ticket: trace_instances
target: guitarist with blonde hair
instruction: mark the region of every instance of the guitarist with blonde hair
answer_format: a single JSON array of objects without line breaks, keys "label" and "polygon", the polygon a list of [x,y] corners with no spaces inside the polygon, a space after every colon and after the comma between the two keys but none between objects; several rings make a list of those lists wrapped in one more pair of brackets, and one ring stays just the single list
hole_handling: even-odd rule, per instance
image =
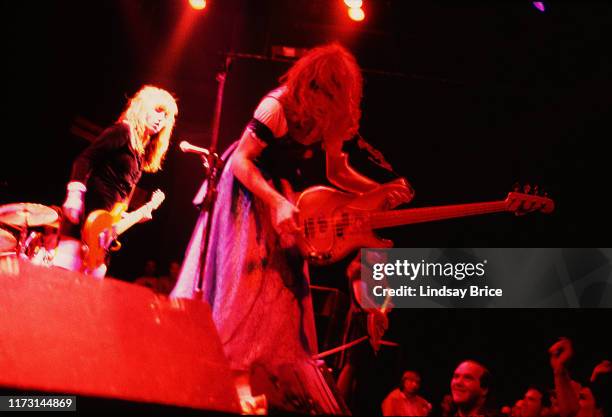
[{"label": "guitarist with blonde hair", "polygon": [[[157,191],[150,202],[132,213],[124,213],[130,198],[143,172],[153,173],[159,171],[167,150],[178,111],[176,100],[169,92],[151,85],[145,85],[131,98],[117,122],[103,131],[98,138],[77,157],[73,164],[66,198],[63,204],[63,219],[61,229],[61,239],[53,264],[70,270],[81,271],[102,279],[106,272],[105,262],[89,261],[87,257],[94,254],[94,246],[100,246],[102,250],[107,249],[116,236],[136,222],[149,220],[153,209],[163,201],[163,193]],[[93,225],[100,229],[91,229],[95,235],[90,248],[82,243],[87,227]],[[124,220],[121,225],[116,224],[120,220]]]}]

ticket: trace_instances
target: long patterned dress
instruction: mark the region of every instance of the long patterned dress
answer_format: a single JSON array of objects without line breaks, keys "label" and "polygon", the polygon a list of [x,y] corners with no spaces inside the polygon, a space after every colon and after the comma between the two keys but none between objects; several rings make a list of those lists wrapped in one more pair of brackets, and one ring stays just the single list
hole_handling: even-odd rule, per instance
[{"label": "long patterned dress", "polygon": [[[213,317],[226,355],[233,369],[250,371],[254,394],[265,393],[271,407],[305,413],[332,413],[337,411],[329,399],[312,357],[317,348],[314,318],[308,276],[304,261],[295,249],[281,249],[279,237],[273,228],[268,207],[237,180],[230,169],[234,144],[222,158],[227,161],[218,185],[218,193],[210,225],[209,247],[203,272],[201,255],[203,246],[202,237],[205,215],[200,216],[188,248],[182,270],[172,296],[193,298],[198,279],[202,273],[202,296],[212,307]],[[288,135],[268,144],[256,162],[262,174],[281,190],[280,179],[288,181],[296,192],[314,184],[325,183],[324,154],[320,143],[308,146],[302,145]]]}]

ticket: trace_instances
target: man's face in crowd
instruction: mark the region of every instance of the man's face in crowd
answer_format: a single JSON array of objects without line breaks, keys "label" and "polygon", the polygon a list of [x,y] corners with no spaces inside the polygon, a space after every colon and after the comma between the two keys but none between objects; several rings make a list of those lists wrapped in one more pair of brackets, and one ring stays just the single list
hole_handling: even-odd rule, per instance
[{"label": "man's face in crowd", "polygon": [[485,369],[478,364],[470,361],[464,361],[456,368],[451,381],[451,391],[454,403],[458,405],[467,404],[474,404],[480,399],[485,397],[487,393],[487,389],[481,387],[480,381]]},{"label": "man's face in crowd", "polygon": [[420,379],[419,375],[413,372],[408,372],[403,376],[402,391],[407,394],[415,394],[418,390],[420,386]]},{"label": "man's face in crowd", "polygon": [[521,412],[522,417],[536,417],[540,416],[542,409],[542,393],[535,389],[528,389],[524,396],[523,400],[523,404]]}]

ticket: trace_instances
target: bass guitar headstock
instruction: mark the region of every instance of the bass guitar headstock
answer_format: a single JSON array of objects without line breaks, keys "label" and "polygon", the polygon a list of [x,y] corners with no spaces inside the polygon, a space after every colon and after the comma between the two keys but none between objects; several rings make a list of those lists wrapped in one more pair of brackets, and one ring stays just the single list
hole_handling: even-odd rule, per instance
[{"label": "bass guitar headstock", "polygon": [[527,184],[522,187],[518,184],[515,184],[513,191],[508,194],[505,200],[507,210],[513,212],[517,215],[525,214],[530,212],[539,211],[547,214],[553,212],[555,206],[554,201],[549,197],[547,193],[540,190],[537,185],[533,186]]}]

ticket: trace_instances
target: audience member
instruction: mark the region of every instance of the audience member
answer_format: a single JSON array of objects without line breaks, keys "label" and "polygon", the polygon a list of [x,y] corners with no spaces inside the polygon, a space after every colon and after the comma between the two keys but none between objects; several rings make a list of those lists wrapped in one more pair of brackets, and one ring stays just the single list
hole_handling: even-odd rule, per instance
[{"label": "audience member", "polygon": [[415,371],[409,370],[404,372],[401,381],[400,387],[393,390],[385,399],[382,404],[382,411],[384,416],[389,416],[393,415],[400,416],[427,416],[431,411],[432,405],[417,394],[420,388],[421,379],[419,374]]}]

